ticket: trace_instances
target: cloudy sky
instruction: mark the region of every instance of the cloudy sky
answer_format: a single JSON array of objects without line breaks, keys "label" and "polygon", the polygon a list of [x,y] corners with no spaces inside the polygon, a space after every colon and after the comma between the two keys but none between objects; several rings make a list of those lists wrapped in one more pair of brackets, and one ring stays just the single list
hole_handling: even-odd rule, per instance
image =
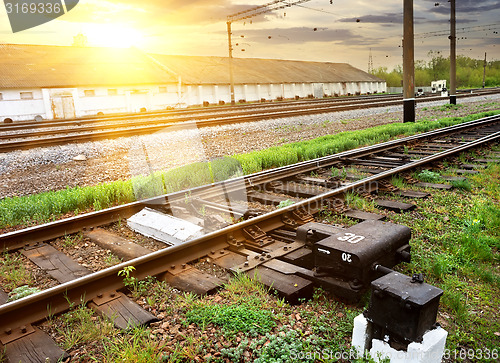
[{"label": "cloudy sky", "polygon": [[[13,43],[71,45],[76,34],[81,33],[88,37],[89,46],[135,46],[150,53],[227,56],[227,44],[226,21],[228,15],[269,2],[265,0],[149,0],[145,1],[123,0],[80,0],[79,4],[71,11],[57,19],[34,28],[13,34],[5,8],[0,10],[0,43]],[[374,68],[384,66],[390,68],[402,64],[402,54],[403,0],[368,1],[358,0],[320,0],[310,0],[302,4],[233,23],[234,57],[272,58],[337,62],[346,62],[366,71],[371,50]],[[500,0],[457,0],[457,54],[482,59],[486,51],[489,59],[500,59]],[[415,59],[428,61],[430,52],[449,56],[449,42],[448,38],[450,11],[450,5],[447,0],[414,0],[415,41]]]}]

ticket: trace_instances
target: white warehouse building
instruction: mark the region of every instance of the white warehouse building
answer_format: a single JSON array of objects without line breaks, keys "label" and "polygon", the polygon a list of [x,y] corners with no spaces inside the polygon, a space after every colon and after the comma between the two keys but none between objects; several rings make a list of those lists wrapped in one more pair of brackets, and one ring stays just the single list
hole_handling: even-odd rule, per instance
[{"label": "white warehouse building", "polygon": [[[221,104],[230,102],[229,62],[226,57],[176,56],[146,54],[135,48],[125,49],[57,46],[0,44],[0,121],[8,122],[25,120],[64,119],[105,114],[150,111],[207,104]],[[239,58],[234,58],[233,63],[235,91],[235,101],[241,102],[312,97],[317,98],[335,96],[386,92],[386,81],[344,63],[335,63]]]}]

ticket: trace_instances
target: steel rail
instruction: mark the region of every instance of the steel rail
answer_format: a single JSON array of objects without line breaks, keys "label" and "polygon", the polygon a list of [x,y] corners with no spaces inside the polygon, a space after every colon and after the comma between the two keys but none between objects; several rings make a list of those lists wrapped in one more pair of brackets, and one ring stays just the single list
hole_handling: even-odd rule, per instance
[{"label": "steel rail", "polygon": [[[346,151],[340,153],[277,168],[270,171],[266,170],[244,176],[190,189],[192,195],[205,197],[212,191],[220,191],[219,187],[224,186],[228,192],[240,189],[242,185],[252,187],[289,176],[293,176],[299,172],[306,172],[321,167],[329,167],[346,157],[358,157],[398,147],[407,143],[428,138],[440,136],[472,128],[483,126],[500,121],[500,114],[472,121],[399,139]],[[157,204],[163,204],[167,202],[173,202],[183,199],[187,190],[176,192],[126,204],[49,223],[3,234],[0,235],[0,251],[12,251],[34,243],[41,242],[80,231],[86,227],[92,227],[114,222],[120,219],[127,218],[141,209],[146,205]]]},{"label": "steel rail", "polygon": [[[14,135],[0,135],[0,140],[24,139],[34,137],[65,134],[64,136],[60,136],[47,138],[16,141],[8,141],[0,144],[0,152],[5,152],[65,144],[75,142],[84,142],[148,134],[163,131],[172,131],[181,130],[187,127],[195,127],[199,128],[233,123],[257,121],[263,119],[299,116],[310,114],[345,111],[355,109],[383,107],[403,104],[401,100],[390,101],[384,100],[374,102],[361,102],[359,103],[353,102],[348,105],[310,106],[307,110],[299,106],[289,107],[285,110],[258,113],[246,112],[235,116],[215,117],[211,117],[207,120],[197,121],[193,121],[192,118],[183,118],[176,121],[144,126],[148,121],[142,121],[127,123],[120,125],[106,125],[83,127],[76,130],[61,130],[39,131]],[[93,130],[113,129],[115,131],[95,131]],[[424,101],[431,101],[434,99],[424,99]],[[66,135],[71,132],[75,135]],[[126,127],[124,130],[118,127]],[[468,94],[461,97],[468,97]],[[83,135],[82,132],[88,132]]]},{"label": "steel rail", "polygon": [[123,288],[123,280],[117,273],[127,266],[135,266],[134,277],[140,279],[161,274],[180,261],[190,261],[208,254],[212,251],[230,246],[227,241],[230,235],[238,235],[243,228],[258,224],[264,224],[273,219],[280,219],[285,214],[300,208],[320,205],[322,200],[334,197],[365,185],[388,177],[441,159],[483,144],[500,139],[500,131],[465,144],[380,173],[294,204],[213,232],[180,245],[157,251],[152,253],[48,289],[41,292],[0,306],[0,331],[12,330],[20,326],[35,323],[48,317],[66,311],[72,304],[89,301],[94,298],[100,293]]}]

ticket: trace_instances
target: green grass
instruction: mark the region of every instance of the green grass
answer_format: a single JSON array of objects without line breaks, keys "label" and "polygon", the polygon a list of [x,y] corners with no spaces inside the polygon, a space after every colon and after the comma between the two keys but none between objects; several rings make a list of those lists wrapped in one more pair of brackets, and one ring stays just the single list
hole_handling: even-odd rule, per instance
[{"label": "green grass", "polygon": [[23,285],[12,290],[8,295],[9,296],[7,302],[14,301],[30,295],[33,294],[40,292],[41,290],[36,287],[30,287],[27,285]]},{"label": "green grass", "polygon": [[83,234],[81,233],[76,233],[78,234],[69,235],[65,235],[63,241],[64,246],[67,247],[71,247],[76,245],[82,241],[83,239]]},{"label": "green grass", "polygon": [[119,362],[142,363],[154,363],[163,361],[163,355],[162,350],[164,343],[152,338],[150,329],[143,327],[135,327],[130,334],[124,334],[114,339],[106,338],[103,339],[103,357],[101,361],[106,362]]},{"label": "green grass", "polygon": [[188,323],[195,323],[203,329],[209,324],[213,324],[220,327],[226,334],[231,336],[238,332],[243,332],[253,337],[269,333],[276,325],[277,318],[272,308],[272,300],[270,294],[270,290],[261,283],[257,274],[252,278],[243,273],[235,275],[228,283],[224,285],[225,289],[221,294],[223,296],[225,303],[218,302],[214,303],[210,301],[189,299],[189,303],[184,305],[186,308],[185,316]]},{"label": "green grass", "polygon": [[451,350],[460,349],[498,349],[498,336],[493,333],[500,332],[500,322],[497,317],[497,311],[500,304],[500,275],[498,270],[500,259],[500,202],[498,195],[500,180],[500,164],[491,164],[481,174],[469,176],[469,181],[466,188],[458,188],[445,192],[433,192],[429,199],[416,201],[418,207],[414,212],[389,216],[392,222],[412,226],[412,263],[398,267],[405,273],[423,272],[426,276],[427,282],[444,290],[440,306],[440,321],[449,333],[447,348]]},{"label": "green grass", "polygon": [[452,110],[457,110],[465,106],[461,104],[445,104],[441,106],[436,106],[432,108],[435,110],[443,111]]},{"label": "green grass", "polygon": [[464,122],[500,113],[500,111],[491,111],[464,117],[445,118],[433,121],[425,120],[414,123],[397,123],[378,126],[364,130],[343,132],[332,135],[323,136],[313,140],[307,140],[243,154],[239,154],[206,162],[199,162],[164,172],[156,172],[148,176],[139,176],[127,181],[122,180],[94,186],[69,188],[64,190],[48,192],[29,196],[5,198],[0,201],[0,228],[50,221],[70,212],[77,214],[89,210],[96,210],[202,185],[256,172],[275,167],[279,167],[336,153],[362,146],[386,141]]},{"label": "green grass", "polygon": [[2,255],[0,255],[0,280],[4,289],[9,290],[13,290],[16,288],[26,285],[31,285],[35,282],[29,270],[27,270],[23,262],[22,258],[18,255],[5,253]]},{"label": "green grass", "polygon": [[439,173],[428,170],[423,170],[415,174],[416,178],[424,182],[431,183],[438,183],[442,181],[441,175]]},{"label": "green grass", "polygon": [[209,304],[197,303],[189,308],[186,314],[186,318],[189,323],[195,323],[201,327],[205,327],[211,323],[220,326],[224,332],[229,333],[243,332],[263,334],[270,331],[276,324],[274,319],[273,312],[269,310],[263,309],[250,303],[243,303],[236,305],[221,305],[217,304],[213,305]]},{"label": "green grass", "polygon": [[467,179],[463,180],[459,180],[453,181],[452,180],[451,185],[455,188],[461,189],[467,191],[471,191],[472,189],[472,187],[470,181]]},{"label": "green grass", "polygon": [[278,209],[287,207],[295,203],[294,201],[287,199],[288,200],[284,200],[279,203],[277,207]]},{"label": "green grass", "polygon": [[86,344],[91,344],[102,340],[108,337],[116,336],[117,332],[114,328],[111,320],[106,318],[95,316],[94,311],[82,304],[65,314],[61,318],[62,325],[55,328],[59,334],[63,337],[62,346],[65,349],[69,349],[75,346]]},{"label": "green grass", "polygon": [[345,197],[346,204],[350,207],[350,208],[363,210],[369,212],[374,212],[377,210],[375,201],[369,201],[365,198],[361,197],[357,194],[353,193],[347,193]]},{"label": "green grass", "polygon": [[144,327],[134,327],[126,332],[115,328],[111,319],[96,315],[95,312],[84,305],[79,305],[69,312],[63,315],[56,320],[50,320],[49,324],[61,338],[60,343],[63,349],[68,350],[77,347],[82,346],[91,347],[85,361],[116,362],[158,362],[162,360],[162,349],[163,343],[151,338],[151,330]]}]

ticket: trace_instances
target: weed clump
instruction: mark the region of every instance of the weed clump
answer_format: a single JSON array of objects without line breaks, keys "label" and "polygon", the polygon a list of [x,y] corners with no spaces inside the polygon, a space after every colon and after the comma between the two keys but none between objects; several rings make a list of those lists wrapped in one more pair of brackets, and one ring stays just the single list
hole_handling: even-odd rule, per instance
[{"label": "weed clump", "polygon": [[245,303],[238,305],[210,305],[199,303],[189,309],[186,313],[186,318],[189,323],[194,323],[200,326],[204,327],[211,323],[222,327],[225,331],[234,333],[239,332],[248,332],[256,334],[264,334],[270,331],[276,324],[272,311],[259,308],[251,304]]},{"label": "weed clump", "polygon": [[9,302],[14,301],[33,294],[40,292],[40,289],[39,289],[35,287],[30,287],[27,285],[23,285],[12,290],[8,295],[9,296],[7,302]]},{"label": "weed clump", "polygon": [[442,177],[439,173],[428,170],[424,170],[416,174],[416,178],[424,182],[431,183],[436,183],[442,181]]}]

